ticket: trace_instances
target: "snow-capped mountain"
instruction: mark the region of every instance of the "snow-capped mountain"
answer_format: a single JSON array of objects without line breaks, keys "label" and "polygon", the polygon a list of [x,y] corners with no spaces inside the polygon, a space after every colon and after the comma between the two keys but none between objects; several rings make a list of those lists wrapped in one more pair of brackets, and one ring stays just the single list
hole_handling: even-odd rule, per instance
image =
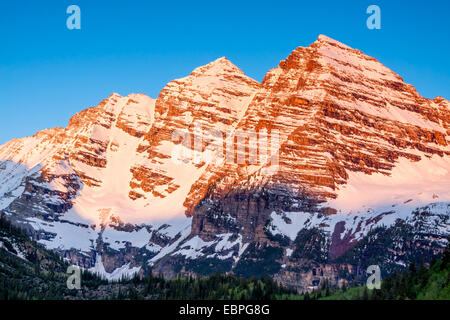
[{"label": "snow-capped mountain", "polygon": [[[431,100],[424,98],[398,75],[373,58],[321,34],[312,45],[295,49],[278,67],[269,71],[261,83],[250,78],[224,57],[194,70],[189,76],[168,83],[155,100],[139,93],[123,97],[114,93],[97,106],[82,111],[72,117],[67,127],[43,130],[30,137],[15,139],[0,147],[0,210],[16,223],[27,228],[39,242],[75,263],[99,272],[111,279],[139,272],[161,272],[168,276],[185,273],[233,272],[240,275],[266,273],[286,284],[303,288],[314,285],[324,277],[340,282],[355,274],[370,260],[382,264],[388,272],[413,260],[440,252],[450,232],[450,102],[440,97]],[[373,251],[386,234],[402,235],[387,245],[388,256]]]}]

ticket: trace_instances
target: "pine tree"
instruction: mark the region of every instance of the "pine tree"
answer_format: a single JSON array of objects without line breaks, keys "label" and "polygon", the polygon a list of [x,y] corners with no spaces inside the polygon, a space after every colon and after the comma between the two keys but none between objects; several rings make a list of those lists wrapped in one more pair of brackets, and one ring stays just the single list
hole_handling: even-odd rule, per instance
[{"label": "pine tree", "polygon": [[414,275],[416,272],[416,267],[414,261],[410,263],[409,268],[409,272]]},{"label": "pine tree", "polygon": [[367,286],[365,286],[363,291],[362,300],[368,300],[369,298]]}]

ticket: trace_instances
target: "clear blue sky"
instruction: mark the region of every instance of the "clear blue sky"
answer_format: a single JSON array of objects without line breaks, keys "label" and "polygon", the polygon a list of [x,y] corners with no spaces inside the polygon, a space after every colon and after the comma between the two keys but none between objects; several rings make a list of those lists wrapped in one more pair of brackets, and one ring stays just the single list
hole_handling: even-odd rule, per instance
[{"label": "clear blue sky", "polygon": [[[413,84],[423,96],[430,98],[440,95],[450,100],[450,0],[406,1],[395,0],[387,1],[301,1],[213,1],[127,1],[72,0],[46,1],[2,0],[0,4],[0,33],[1,39],[0,62],[0,144],[12,138],[35,134],[37,130],[57,126],[66,126],[71,115],[87,107],[95,105],[114,91],[124,95],[135,92],[147,94],[155,98],[168,81],[188,75],[194,68],[225,55],[248,75],[260,81],[268,70],[274,67],[294,49],[314,42],[319,34],[324,34],[358,49],[376,58],[402,76],[406,82]],[[368,30],[366,26],[366,8],[373,3],[381,7],[382,30]],[[81,9],[81,30],[67,30],[66,25],[66,7],[76,3]]]}]

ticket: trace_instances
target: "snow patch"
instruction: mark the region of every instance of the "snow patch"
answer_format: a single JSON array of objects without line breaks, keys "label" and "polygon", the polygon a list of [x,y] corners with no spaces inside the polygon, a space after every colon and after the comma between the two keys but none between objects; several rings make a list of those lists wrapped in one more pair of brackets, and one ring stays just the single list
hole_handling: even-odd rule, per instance
[{"label": "snow patch", "polygon": [[105,278],[110,281],[119,280],[123,278],[131,278],[140,271],[141,267],[134,267],[130,268],[130,263],[126,264],[119,268],[116,268],[113,272],[109,273],[105,270],[102,260],[100,255],[97,255],[96,260],[94,267],[87,269],[92,273],[97,274],[100,276]]}]

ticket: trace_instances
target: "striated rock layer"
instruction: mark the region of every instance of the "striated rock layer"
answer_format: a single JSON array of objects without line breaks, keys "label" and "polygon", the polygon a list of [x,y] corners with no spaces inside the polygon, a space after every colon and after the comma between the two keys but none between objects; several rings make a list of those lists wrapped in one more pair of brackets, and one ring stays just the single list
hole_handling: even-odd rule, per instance
[{"label": "striated rock layer", "polygon": [[441,251],[449,234],[450,174],[450,102],[440,97],[431,100],[424,98],[398,75],[373,58],[321,34],[312,45],[295,49],[279,66],[269,71],[261,83],[250,78],[224,57],[194,70],[189,76],[168,83],[155,100],[141,94],[131,94],[126,98],[114,93],[97,106],[82,111],[71,118],[67,127],[43,130],[31,137],[13,140],[0,147],[0,211],[28,230],[39,242],[77,264],[113,279],[139,272],[160,272],[168,276],[184,273],[232,272],[244,276],[266,274],[300,290],[312,288],[327,278],[336,286],[363,276],[365,266],[377,262],[385,275],[412,262],[430,258]]}]

